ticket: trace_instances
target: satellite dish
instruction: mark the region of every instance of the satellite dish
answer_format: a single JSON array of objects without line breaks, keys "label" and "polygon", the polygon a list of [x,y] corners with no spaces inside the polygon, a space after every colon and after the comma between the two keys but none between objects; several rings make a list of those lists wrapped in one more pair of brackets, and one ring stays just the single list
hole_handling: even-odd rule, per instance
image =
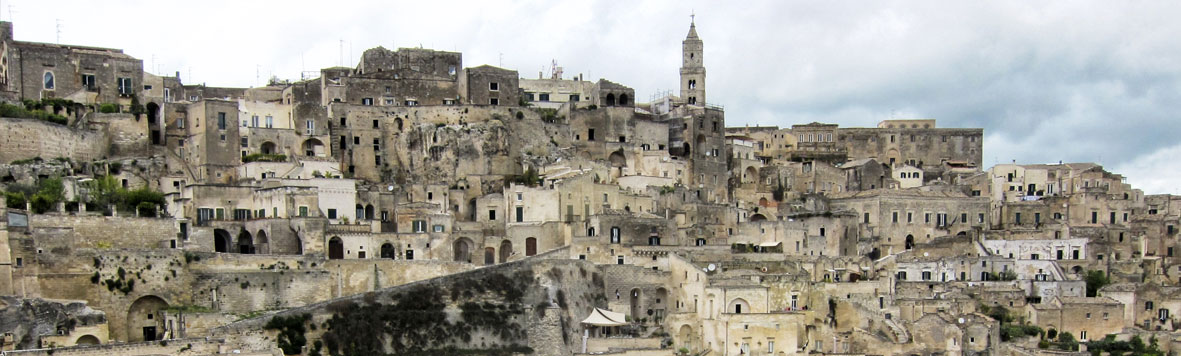
[{"label": "satellite dish", "polygon": [[963,318],[959,318],[958,321],[961,325],[962,324],[965,322],[965,319]]},{"label": "satellite dish", "polygon": [[394,186],[391,185],[387,187],[387,190],[392,192],[394,190]]},{"label": "satellite dish", "polygon": [[707,267],[708,271],[712,271],[711,272],[716,270],[716,265],[711,263]]}]

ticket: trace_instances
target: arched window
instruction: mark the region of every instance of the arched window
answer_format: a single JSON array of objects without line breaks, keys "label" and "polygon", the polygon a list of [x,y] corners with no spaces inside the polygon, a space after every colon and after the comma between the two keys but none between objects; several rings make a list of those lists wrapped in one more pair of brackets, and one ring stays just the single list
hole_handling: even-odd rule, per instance
[{"label": "arched window", "polygon": [[55,89],[55,81],[54,74],[51,72],[45,72],[44,77],[44,89],[47,90],[51,90]]}]

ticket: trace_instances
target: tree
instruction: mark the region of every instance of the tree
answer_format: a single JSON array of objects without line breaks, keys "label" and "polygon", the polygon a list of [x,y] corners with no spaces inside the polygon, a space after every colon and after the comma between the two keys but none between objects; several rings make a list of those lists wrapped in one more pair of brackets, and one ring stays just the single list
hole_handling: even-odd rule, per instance
[{"label": "tree", "polygon": [[1093,297],[1097,296],[1097,291],[1103,287],[1111,283],[1110,278],[1103,271],[1097,270],[1090,270],[1085,273],[1084,279],[1086,283],[1086,297]]}]

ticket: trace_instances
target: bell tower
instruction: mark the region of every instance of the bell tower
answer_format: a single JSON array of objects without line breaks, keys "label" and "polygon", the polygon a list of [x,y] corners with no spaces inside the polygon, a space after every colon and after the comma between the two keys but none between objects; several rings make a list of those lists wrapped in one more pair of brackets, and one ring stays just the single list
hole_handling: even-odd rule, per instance
[{"label": "bell tower", "polygon": [[687,36],[683,42],[683,63],[680,69],[681,83],[681,98],[686,104],[703,105],[706,103],[705,90],[706,71],[703,65],[703,43],[696,33],[694,15],[691,18],[691,25]]}]

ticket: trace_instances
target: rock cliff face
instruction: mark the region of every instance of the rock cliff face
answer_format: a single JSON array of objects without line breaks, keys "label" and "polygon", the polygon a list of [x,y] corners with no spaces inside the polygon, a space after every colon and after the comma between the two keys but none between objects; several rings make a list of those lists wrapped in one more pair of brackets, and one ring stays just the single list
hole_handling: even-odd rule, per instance
[{"label": "rock cliff face", "polygon": [[579,337],[575,333],[577,324],[595,306],[605,307],[602,272],[591,263],[548,258],[561,256],[565,249],[519,261],[329,301],[232,324],[212,331],[211,336],[227,338],[230,344],[254,347],[256,352],[286,348],[297,349],[292,342],[327,355],[471,352],[486,354],[531,352],[536,355],[569,355]]},{"label": "rock cliff face", "polygon": [[536,118],[536,112],[521,110],[522,119],[508,118],[477,123],[420,125],[388,135],[393,147],[404,148],[399,150],[386,149],[386,154],[396,158],[391,164],[389,172],[395,172],[402,176],[386,178],[407,182],[426,181],[453,183],[465,177],[489,175],[515,175],[524,171],[524,165],[538,166],[563,160],[569,158],[569,125],[548,123]]},{"label": "rock cliff face", "polygon": [[0,297],[0,334],[13,333],[16,349],[39,348],[38,341],[40,336],[56,335],[61,331],[68,333],[78,326],[103,324],[107,321],[104,313],[90,308],[83,302],[63,302],[40,299],[25,299],[14,297]]}]

